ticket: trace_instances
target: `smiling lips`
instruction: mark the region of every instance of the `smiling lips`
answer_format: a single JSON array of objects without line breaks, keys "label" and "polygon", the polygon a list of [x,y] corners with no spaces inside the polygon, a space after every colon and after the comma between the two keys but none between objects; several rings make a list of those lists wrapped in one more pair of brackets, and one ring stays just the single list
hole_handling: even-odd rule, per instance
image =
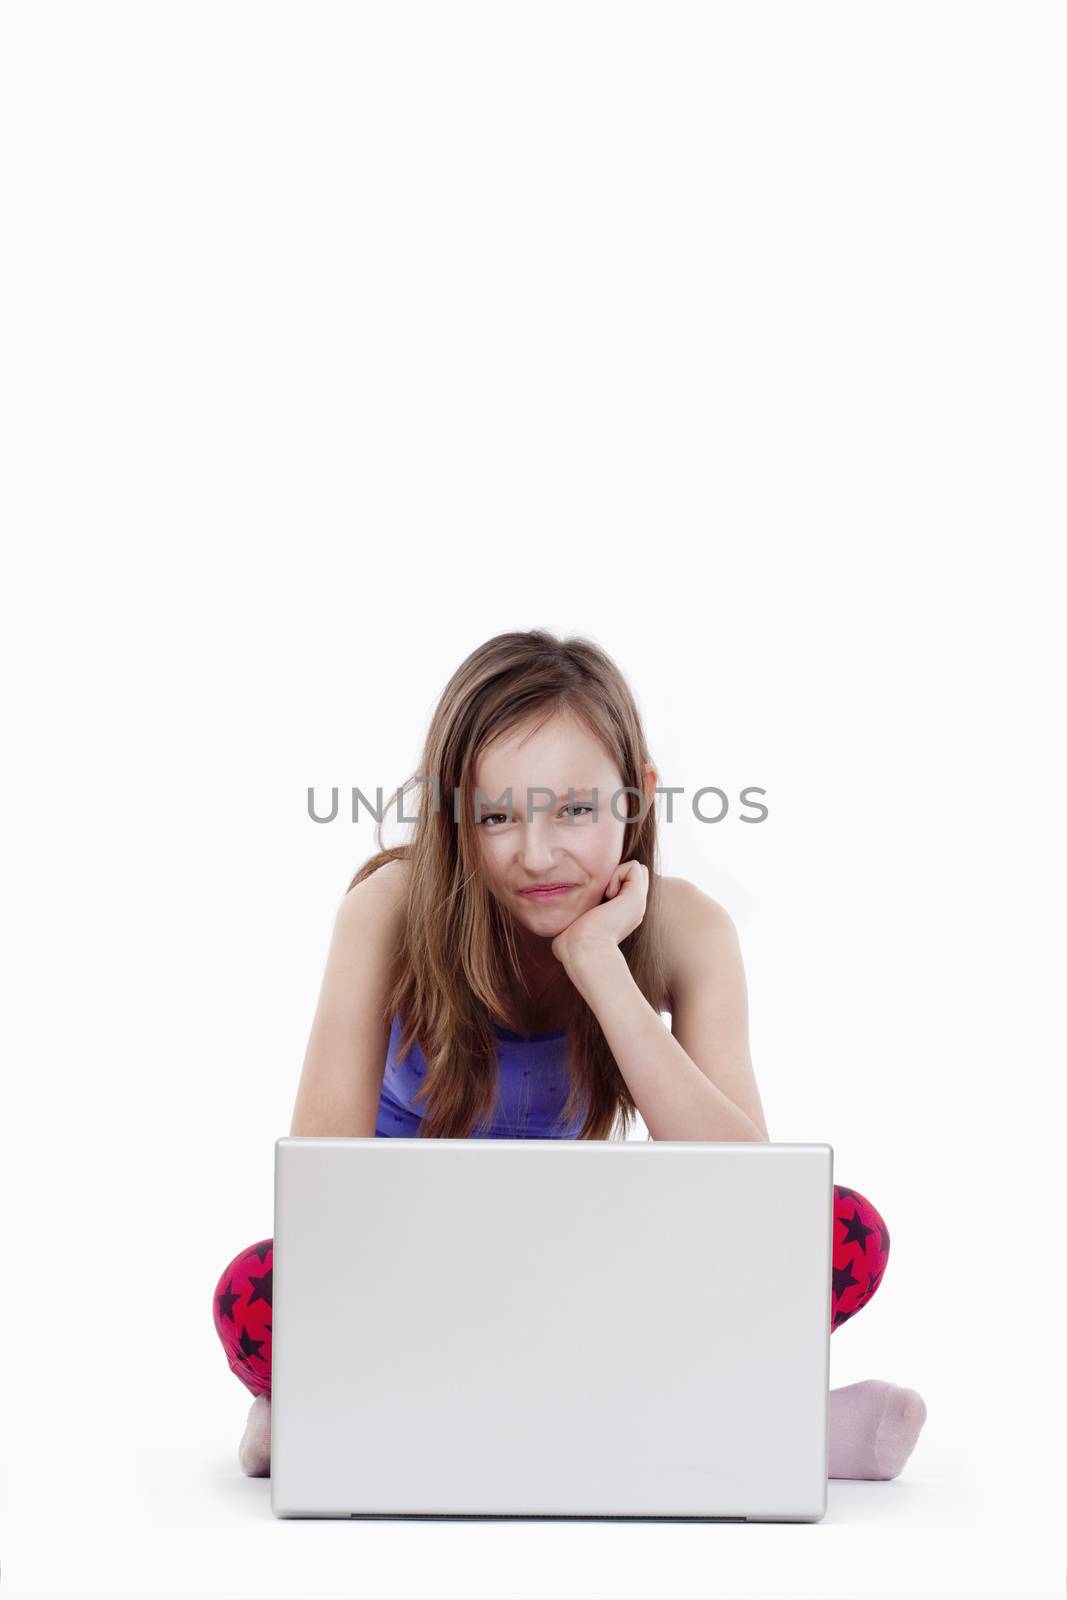
[{"label": "smiling lips", "polygon": [[561,884],[533,888],[518,891],[525,897],[535,900],[547,900],[570,892],[576,886],[568,884]]}]

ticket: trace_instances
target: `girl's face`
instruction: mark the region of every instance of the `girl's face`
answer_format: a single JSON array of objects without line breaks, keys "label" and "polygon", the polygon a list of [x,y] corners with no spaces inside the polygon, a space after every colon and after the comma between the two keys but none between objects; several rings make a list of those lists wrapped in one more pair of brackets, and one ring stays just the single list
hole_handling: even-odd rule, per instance
[{"label": "girl's face", "polygon": [[[613,815],[612,799],[625,783],[608,752],[577,719],[561,711],[530,733],[519,728],[483,749],[475,770],[478,806],[474,819],[482,867],[492,893],[531,940],[552,940],[582,914],[601,903],[611,874],[621,859],[627,814],[634,797],[618,794]],[[566,883],[567,889],[542,899],[522,892],[534,885]],[[654,792],[655,771],[646,763],[646,792]],[[506,806],[509,788],[511,821],[496,800]],[[593,789],[597,791],[597,818],[592,817]]]}]

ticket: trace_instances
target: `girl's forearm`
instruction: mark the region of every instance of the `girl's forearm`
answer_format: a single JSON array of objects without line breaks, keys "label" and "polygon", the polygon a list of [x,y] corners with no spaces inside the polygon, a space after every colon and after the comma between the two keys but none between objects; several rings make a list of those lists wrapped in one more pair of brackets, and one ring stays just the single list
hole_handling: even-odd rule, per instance
[{"label": "girl's forearm", "polygon": [[587,945],[568,954],[565,965],[569,976],[596,1016],[614,1058],[653,1140],[765,1141],[762,1131],[708,1077],[686,1052],[638,988],[618,944]]}]

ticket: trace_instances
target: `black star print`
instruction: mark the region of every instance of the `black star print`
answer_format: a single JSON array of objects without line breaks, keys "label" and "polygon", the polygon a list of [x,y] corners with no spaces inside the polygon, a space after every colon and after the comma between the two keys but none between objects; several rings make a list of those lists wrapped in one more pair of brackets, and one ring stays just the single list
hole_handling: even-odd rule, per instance
[{"label": "black star print", "polygon": [[847,1288],[858,1284],[860,1280],[852,1274],[851,1265],[849,1262],[844,1268],[833,1267],[833,1294],[835,1298],[844,1292]]},{"label": "black star print", "polygon": [[265,1341],[252,1339],[246,1329],[242,1329],[239,1342],[243,1357],[250,1359],[254,1357],[263,1360],[259,1353]]},{"label": "black star print", "polygon": [[240,1297],[239,1293],[232,1292],[232,1276],[225,1290],[216,1296],[216,1301],[220,1316],[229,1318],[230,1322],[235,1322],[232,1307]]},{"label": "black star print", "polygon": [[835,1185],[836,1194],[841,1198],[852,1198],[858,1201],[859,1197],[856,1192],[848,1188]]},{"label": "black star print", "polygon": [[883,1221],[879,1227],[879,1231],[881,1238],[881,1248],[884,1253],[888,1253],[890,1246],[890,1238],[888,1230]]},{"label": "black star print", "polygon": [[855,1315],[855,1309],[851,1311],[839,1311],[834,1314],[832,1326],[835,1328],[848,1320]]},{"label": "black star print", "polygon": [[250,1281],[254,1288],[248,1299],[249,1307],[262,1298],[268,1305],[272,1305],[272,1282],[273,1268],[270,1268],[263,1276],[259,1277],[250,1274]]},{"label": "black star print", "polygon": [[837,1220],[845,1224],[846,1231],[841,1243],[847,1243],[851,1242],[859,1245],[861,1252],[865,1254],[867,1237],[876,1230],[872,1227],[862,1224],[857,1210],[851,1218],[842,1217]]},{"label": "black star print", "polygon": [[873,1293],[879,1282],[882,1275],[882,1271],[875,1274],[870,1274],[866,1293],[868,1298]]},{"label": "black star print", "polygon": [[268,1239],[260,1242],[250,1250],[246,1254],[242,1259],[249,1260],[254,1254],[258,1257],[260,1264],[263,1264],[271,1250],[273,1241]]}]

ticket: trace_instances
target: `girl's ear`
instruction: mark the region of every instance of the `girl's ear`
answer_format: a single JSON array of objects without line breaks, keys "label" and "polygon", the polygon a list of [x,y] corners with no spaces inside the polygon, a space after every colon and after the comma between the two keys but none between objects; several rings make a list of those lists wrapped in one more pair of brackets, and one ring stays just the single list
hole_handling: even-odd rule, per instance
[{"label": "girl's ear", "polygon": [[647,810],[653,810],[655,801],[655,792],[658,782],[658,774],[654,766],[647,761],[643,767],[647,800]]}]

